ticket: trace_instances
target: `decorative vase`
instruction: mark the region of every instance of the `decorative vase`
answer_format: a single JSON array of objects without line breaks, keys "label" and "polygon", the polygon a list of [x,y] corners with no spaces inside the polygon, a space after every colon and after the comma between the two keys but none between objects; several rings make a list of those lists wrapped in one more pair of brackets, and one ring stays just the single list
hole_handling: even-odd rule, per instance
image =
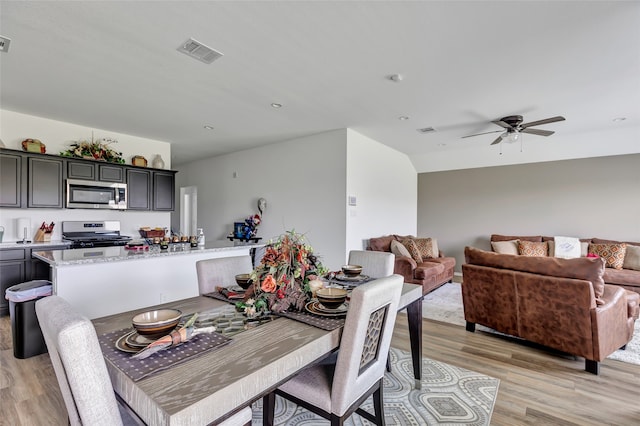
[{"label": "decorative vase", "polygon": [[156,155],[152,163],[153,168],[162,169],[166,166],[165,165],[164,161],[160,155],[158,155],[160,154]]}]

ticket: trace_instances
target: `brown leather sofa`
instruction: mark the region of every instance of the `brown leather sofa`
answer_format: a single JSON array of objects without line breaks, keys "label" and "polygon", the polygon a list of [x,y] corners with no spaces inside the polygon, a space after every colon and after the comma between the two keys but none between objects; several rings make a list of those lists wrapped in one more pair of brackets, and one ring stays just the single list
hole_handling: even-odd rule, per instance
[{"label": "brown leather sofa", "polygon": [[[640,270],[628,269],[629,268],[616,269],[605,266],[605,270],[603,279],[606,284],[611,284],[618,285],[626,289],[640,293]],[[531,242],[553,241],[555,237],[545,236],[512,236],[493,234],[491,237],[491,242],[509,241],[516,240],[533,241]],[[613,240],[596,238],[581,238],[580,241],[584,243],[605,244],[618,244],[622,242]],[[629,246],[640,246],[640,242],[633,242],[625,241],[624,243]]]},{"label": "brown leather sofa", "polygon": [[[422,285],[424,295],[434,290],[444,284],[452,281],[456,262],[454,257],[447,257],[439,250],[439,258],[429,258],[418,264],[415,260],[410,257],[400,256],[395,256],[394,273],[403,276],[406,283],[410,283]],[[401,236],[396,234],[370,239],[368,250],[391,252],[391,243],[393,240],[400,242],[406,238],[415,238],[411,236]]]},{"label": "brown leather sofa", "polygon": [[638,318],[640,294],[604,282],[604,260],[600,258],[587,258],[563,259],[552,257],[532,257],[494,253],[466,246],[465,251],[466,263],[462,265],[463,276],[462,291],[465,318],[468,331],[475,331],[475,324],[480,324],[510,335],[515,336],[580,357],[585,358],[585,369],[594,374],[599,374],[599,363],[616,350],[625,346],[633,335],[634,322]]}]

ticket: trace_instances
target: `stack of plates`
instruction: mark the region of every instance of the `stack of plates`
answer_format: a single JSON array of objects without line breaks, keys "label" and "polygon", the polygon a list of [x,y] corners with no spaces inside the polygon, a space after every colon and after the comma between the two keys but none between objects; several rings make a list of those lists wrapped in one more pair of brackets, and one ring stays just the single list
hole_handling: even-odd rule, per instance
[{"label": "stack of plates", "polygon": [[335,309],[331,309],[327,308],[318,301],[314,300],[307,303],[305,307],[307,311],[316,315],[330,317],[342,316],[346,315],[348,308],[348,303],[344,303]]}]

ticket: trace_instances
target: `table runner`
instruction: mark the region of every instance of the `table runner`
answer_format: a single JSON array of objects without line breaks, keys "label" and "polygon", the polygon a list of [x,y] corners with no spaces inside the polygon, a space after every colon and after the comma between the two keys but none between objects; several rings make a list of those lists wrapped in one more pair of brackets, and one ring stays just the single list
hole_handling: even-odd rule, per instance
[{"label": "table runner", "polygon": [[202,294],[204,296],[209,297],[223,301],[229,303],[234,304],[237,302],[242,302],[242,299],[230,299],[225,296],[219,292],[216,291],[208,293]]},{"label": "table runner", "polygon": [[100,335],[99,340],[104,356],[112,363],[121,370],[135,382],[154,373],[161,371],[199,355],[227,344],[231,339],[216,332],[197,335],[190,340],[178,346],[158,352],[145,359],[135,359],[131,358],[132,354],[118,350],[115,346],[117,340],[132,329],[126,328],[120,330]]}]

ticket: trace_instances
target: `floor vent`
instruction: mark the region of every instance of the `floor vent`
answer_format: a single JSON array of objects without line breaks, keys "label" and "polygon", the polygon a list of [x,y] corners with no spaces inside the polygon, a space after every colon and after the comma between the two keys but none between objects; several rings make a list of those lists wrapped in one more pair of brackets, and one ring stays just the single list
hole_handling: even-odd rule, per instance
[{"label": "floor vent", "polygon": [[210,64],[217,59],[223,56],[223,54],[199,42],[192,38],[190,38],[181,45],[177,50],[204,63]]}]

